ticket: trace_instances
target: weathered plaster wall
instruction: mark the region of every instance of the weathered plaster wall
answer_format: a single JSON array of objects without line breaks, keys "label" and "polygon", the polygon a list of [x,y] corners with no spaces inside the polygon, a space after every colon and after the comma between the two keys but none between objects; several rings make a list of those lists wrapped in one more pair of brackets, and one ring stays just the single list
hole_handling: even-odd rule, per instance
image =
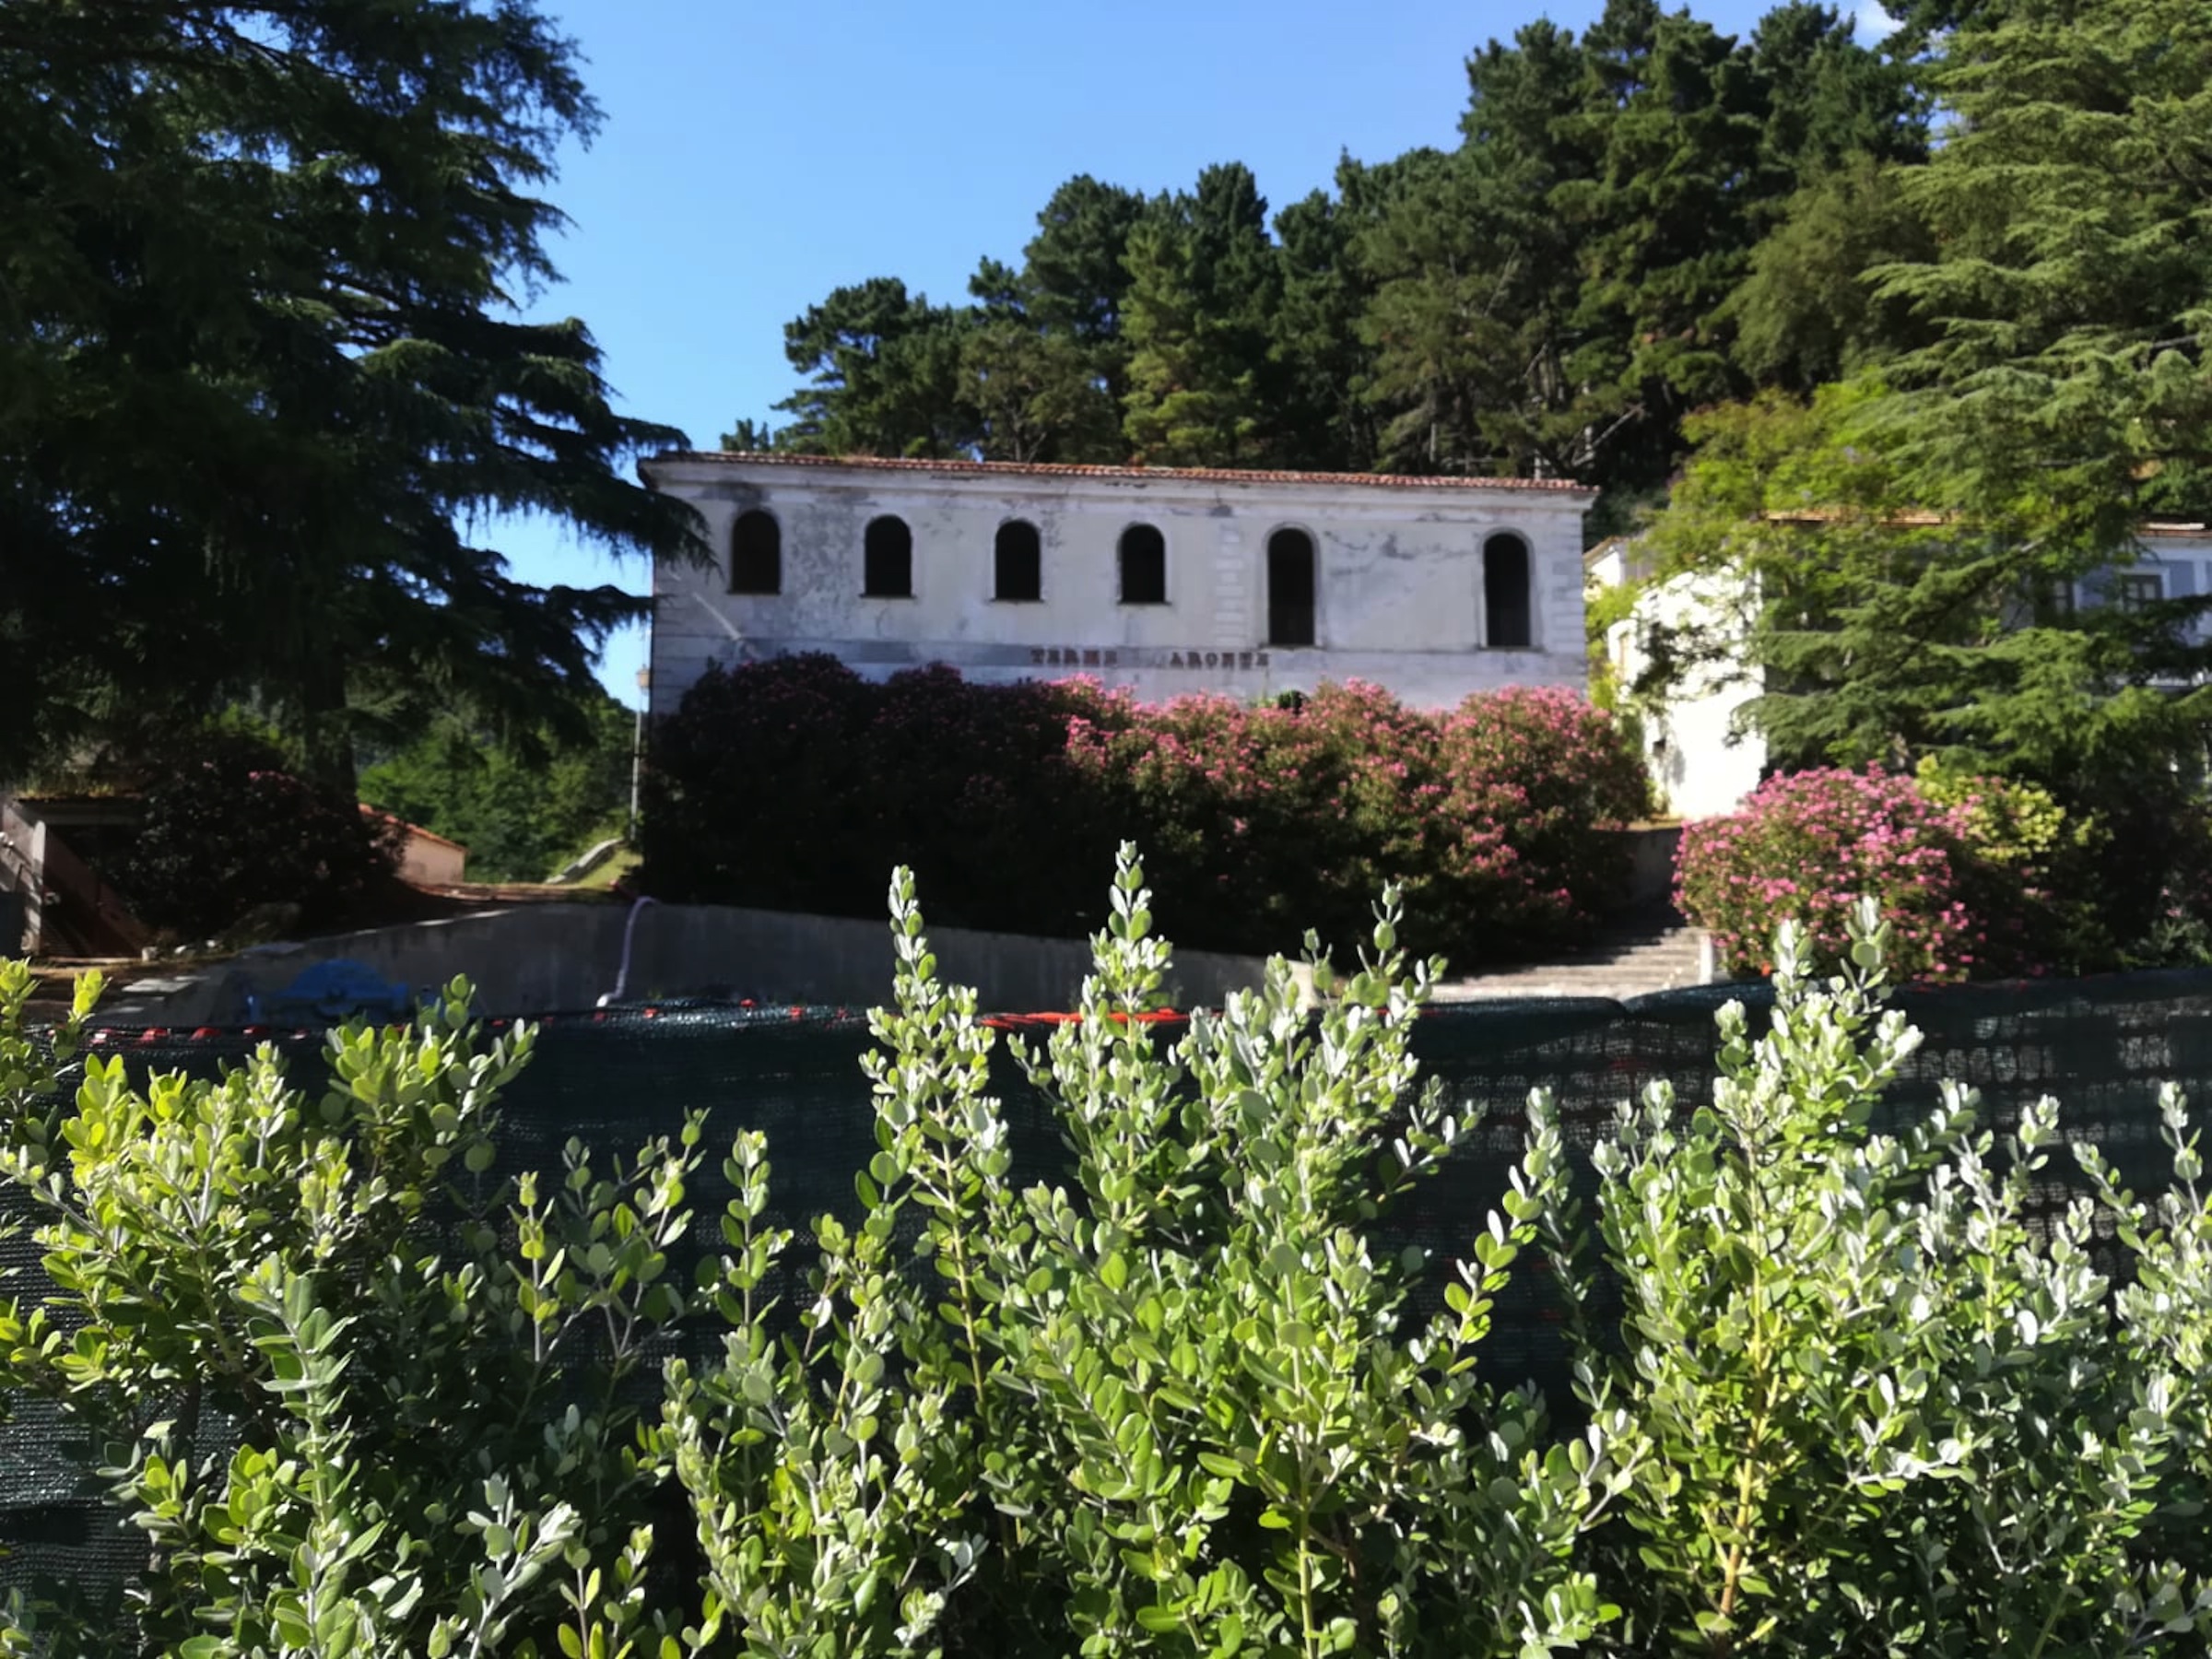
[{"label": "weathered plaster wall", "polygon": [[[710,662],[757,660],[795,651],[826,650],[871,677],[936,660],[986,682],[1089,673],[1151,700],[1205,688],[1248,697],[1359,677],[1424,706],[1448,705],[1477,688],[1584,683],[1581,554],[1584,492],[1289,483],[1229,483],[1169,475],[1140,478],[882,471],[685,458],[650,464],[653,481],[697,505],[722,560],[714,569],[656,571],[652,706],[667,712]],[[1288,650],[1267,644],[1267,539],[1285,526],[1305,530],[1317,548],[1315,648]],[[1484,646],[1482,544],[1500,530],[1521,535],[1531,549],[1534,648],[1499,651]],[[782,593],[769,597],[727,593],[727,555],[735,517],[756,505],[774,512],[782,527]],[[863,597],[863,535],[868,521],[887,512],[904,518],[913,534],[913,597]],[[994,535],[1009,517],[1035,524],[1042,545],[1042,598],[1030,603],[994,597]],[[1168,604],[1120,604],[1118,539],[1135,522],[1153,524],[1166,539]]]}]

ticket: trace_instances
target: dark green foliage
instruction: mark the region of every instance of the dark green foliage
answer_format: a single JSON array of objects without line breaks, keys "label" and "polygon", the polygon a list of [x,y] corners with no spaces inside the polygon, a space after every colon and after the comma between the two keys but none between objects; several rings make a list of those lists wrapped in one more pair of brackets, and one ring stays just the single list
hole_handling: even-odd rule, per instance
[{"label": "dark green foliage", "polygon": [[1934,81],[1954,122],[1938,154],[1902,181],[1904,199],[1932,232],[1936,251],[1873,272],[1884,298],[1909,305],[1930,336],[1887,369],[1898,396],[1880,413],[1911,468],[1908,483],[1925,503],[2087,542],[2091,553],[2122,550],[2140,516],[2199,514],[2206,504],[2212,425],[2212,15],[2188,0],[2024,0],[1996,11],[1977,7],[1945,42]]},{"label": "dark green foliage", "polygon": [[974,443],[972,425],[960,405],[960,358],[968,318],[955,308],[933,305],[896,278],[881,277],[836,290],[786,327],[786,354],[794,369],[809,377],[805,386],[778,406],[794,418],[781,439],[785,446],[811,453],[940,456],[962,453]]},{"label": "dark green foliage", "polygon": [[1904,197],[1905,171],[1861,155],[1806,185],[1784,204],[1782,219],[1751,255],[1749,274],[1724,307],[1737,332],[1733,349],[1737,368],[1761,385],[1806,394],[1896,352],[1926,343],[1930,332],[1902,299],[1879,295],[1866,278],[1871,269],[1897,262],[1933,257],[1935,240]]},{"label": "dark green foliage", "polygon": [[1083,776],[1066,760],[1066,722],[1074,702],[1063,688],[1032,681],[997,688],[970,684],[944,666],[909,672],[875,686],[829,656],[806,655],[708,675],[688,693],[679,712],[653,724],[642,837],[648,887],[660,897],[834,914],[867,914],[877,905],[877,872],[898,861],[929,871],[946,921],[958,925],[1062,934],[1085,932],[1098,918],[1077,907],[1096,897],[1068,871],[1110,854],[1117,830],[1100,819]]},{"label": "dark green foliage", "polygon": [[1069,333],[1039,330],[1023,312],[1018,297],[1008,297],[965,333],[960,366],[962,395],[975,424],[975,447],[982,459],[1021,462],[1090,461],[1121,456],[1114,406],[1100,374],[1095,354]]},{"label": "dark green foliage", "polygon": [[1836,13],[1786,6],[1742,43],[1680,12],[1666,15],[1649,0],[1616,0],[1583,40],[1545,21],[1524,27],[1511,46],[1493,41],[1468,62],[1471,98],[1461,150],[1381,223],[1370,258],[1383,283],[1366,325],[1378,352],[1373,397],[1394,417],[1384,439],[1392,463],[1404,468],[1569,477],[1632,493],[1663,483],[1680,451],[1683,414],[1736,388],[1726,305],[1784,196],[1872,134],[1882,155],[1911,155],[1919,141],[1907,87],[1876,73]]},{"label": "dark green foliage", "polygon": [[352,784],[351,742],[366,704],[394,719],[427,693],[500,720],[560,718],[561,693],[589,682],[596,641],[639,605],[617,589],[530,588],[459,526],[489,511],[535,510],[610,550],[698,553],[689,510],[626,478],[626,461],[679,435],[612,413],[594,342],[581,323],[517,321],[508,302],[552,278],[543,242],[560,217],[540,195],[558,144],[596,124],[570,43],[527,0],[434,5],[180,2],[162,6],[10,5],[0,21],[0,619],[17,710],[0,737],[0,772],[78,747],[137,705],[200,711],[255,694],[302,744],[309,771],[340,791]]},{"label": "dark green foliage", "polygon": [[1124,335],[1132,348],[1123,427],[1135,460],[1154,465],[1250,465],[1265,459],[1276,412],[1268,333],[1280,297],[1277,251],[1265,229],[1266,205],[1251,172],[1239,163],[1202,171],[1194,192],[1159,201],[1132,232],[1124,262],[1131,278],[1124,311]]},{"label": "dark green foliage", "polygon": [[297,906],[300,924],[312,927],[344,920],[392,874],[396,850],[386,834],[346,795],[333,795],[298,776],[275,748],[250,736],[219,731],[173,745],[144,788],[144,814],[136,839],[111,876],[142,922],[196,940],[218,934],[258,905]]},{"label": "dark green foliage", "polygon": [[507,743],[455,713],[441,716],[422,737],[363,768],[360,796],[371,805],[466,846],[471,880],[539,882],[601,837],[624,833],[628,811],[637,715],[602,692],[591,700],[584,739],[563,743],[552,732],[535,734],[535,744]]}]

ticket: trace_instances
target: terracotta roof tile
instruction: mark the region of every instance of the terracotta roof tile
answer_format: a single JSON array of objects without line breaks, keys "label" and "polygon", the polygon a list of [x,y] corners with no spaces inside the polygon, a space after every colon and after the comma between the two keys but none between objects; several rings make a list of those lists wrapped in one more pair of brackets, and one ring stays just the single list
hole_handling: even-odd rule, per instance
[{"label": "terracotta roof tile", "polygon": [[379,819],[405,830],[410,837],[424,840],[465,853],[468,850],[465,846],[363,802],[359,804],[359,809],[363,816]]},{"label": "terracotta roof tile", "polygon": [[805,467],[852,468],[963,476],[993,476],[1263,484],[1310,484],[1382,488],[1526,490],[1594,495],[1594,490],[1567,480],[1472,477],[1060,464],[1031,464],[957,459],[813,455],[771,452],[667,452],[641,461],[641,472],[665,461]]}]

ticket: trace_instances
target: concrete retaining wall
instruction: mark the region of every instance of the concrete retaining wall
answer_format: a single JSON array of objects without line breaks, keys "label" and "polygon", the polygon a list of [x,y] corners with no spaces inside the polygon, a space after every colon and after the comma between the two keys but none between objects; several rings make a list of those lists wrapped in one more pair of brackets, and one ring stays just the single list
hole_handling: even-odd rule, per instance
[{"label": "concrete retaining wall", "polygon": [[[169,1025],[241,1023],[250,995],[265,1001],[317,961],[349,958],[384,978],[427,991],[465,973],[477,987],[479,1008],[490,1015],[540,1014],[590,1007],[617,986],[630,910],[618,903],[548,903],[250,949],[174,984],[166,994],[135,999],[110,1011],[112,1022]],[[886,923],[727,907],[649,904],[637,912],[625,1000],[705,994],[861,1008],[889,1000],[894,957]],[[1047,1011],[1071,1007],[1090,961],[1088,943],[947,928],[930,930],[942,979],[976,987],[986,1011]],[[1179,954],[1168,990],[1180,1006],[1218,1006],[1228,991],[1256,985],[1263,969],[1258,959],[1192,952]]]}]

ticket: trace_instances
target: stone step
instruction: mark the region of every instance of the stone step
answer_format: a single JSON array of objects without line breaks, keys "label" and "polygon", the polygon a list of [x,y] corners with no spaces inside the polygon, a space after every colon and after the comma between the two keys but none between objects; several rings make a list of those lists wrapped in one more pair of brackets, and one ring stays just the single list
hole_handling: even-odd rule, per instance
[{"label": "stone step", "polygon": [[1702,983],[1704,955],[1700,930],[1679,926],[1640,931],[1557,961],[1458,979],[1437,988],[1440,1001],[1466,1001],[1519,997],[1581,996],[1617,999]]}]

